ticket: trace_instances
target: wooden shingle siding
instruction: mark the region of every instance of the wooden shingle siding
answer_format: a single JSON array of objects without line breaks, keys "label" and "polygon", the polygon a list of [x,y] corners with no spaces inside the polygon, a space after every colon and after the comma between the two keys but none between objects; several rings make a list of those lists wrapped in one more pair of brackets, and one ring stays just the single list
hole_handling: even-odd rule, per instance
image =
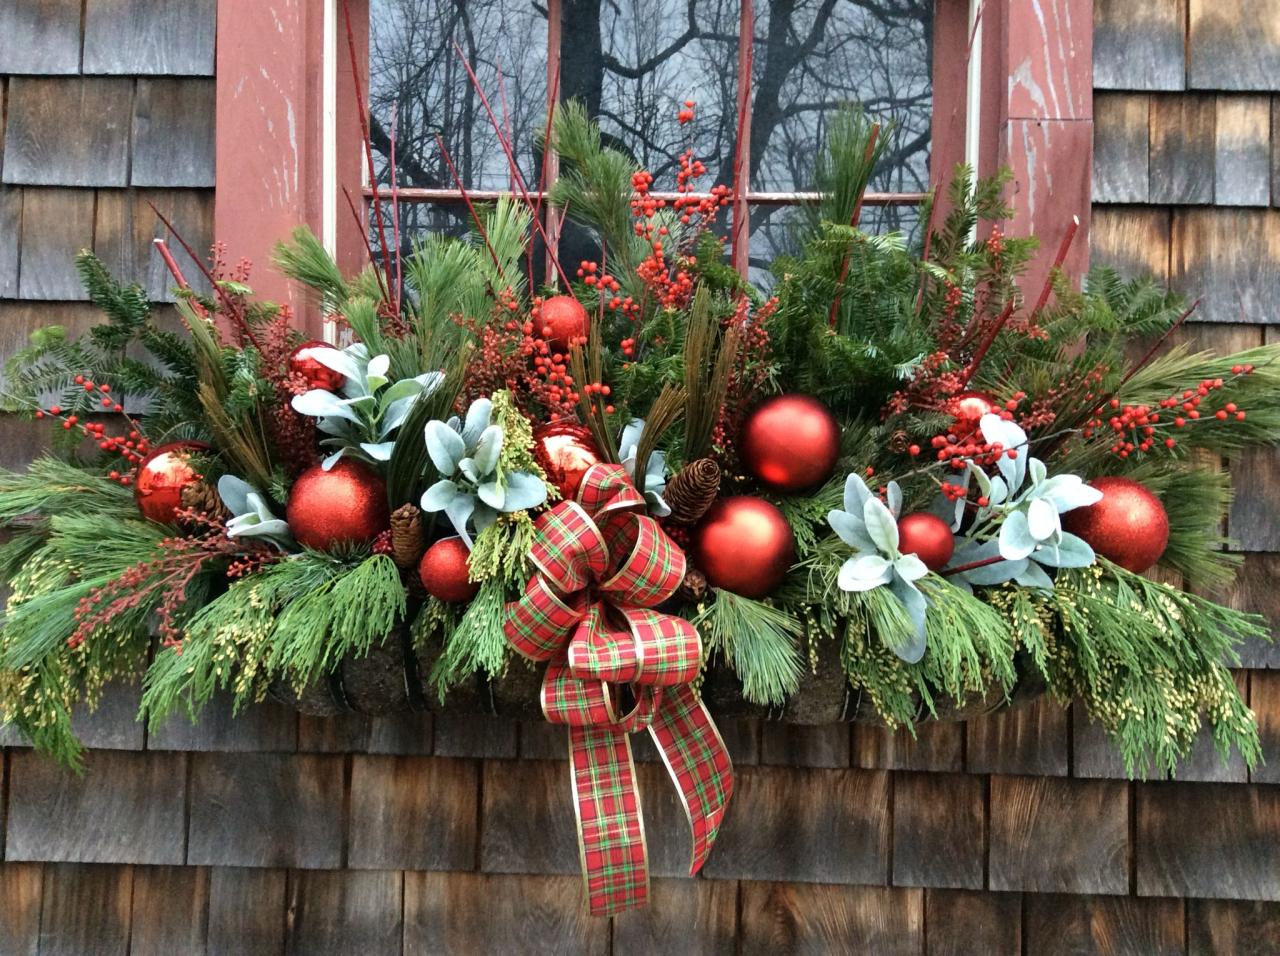
[{"label": "wooden shingle siding", "polygon": [[817,955],[835,953],[874,953],[878,956],[915,956],[921,952],[924,926],[923,890],[874,887],[837,887],[784,883],[742,883],[740,940],[743,952]]},{"label": "wooden shingle siding", "polygon": [[1215,101],[1213,97],[1191,97],[1175,94],[1158,94],[1151,97],[1149,119],[1150,141],[1149,170],[1149,201],[1154,204],[1210,204],[1214,199]]},{"label": "wooden shingle siding", "polygon": [[1187,903],[1188,952],[1197,956],[1231,956],[1235,954],[1280,952],[1280,906],[1271,903],[1207,900],[1194,900]]},{"label": "wooden shingle siding", "polygon": [[130,923],[129,956],[173,956],[202,953],[207,935],[210,870],[201,868],[180,866],[134,867]]},{"label": "wooden shingle siding", "polygon": [[1174,210],[1171,243],[1171,283],[1175,288],[1196,290],[1204,302],[1195,315],[1199,321],[1231,323],[1273,323],[1280,319],[1280,215],[1268,210],[1203,208],[1184,208]]},{"label": "wooden shingle siding", "polygon": [[1074,954],[1103,953],[1113,956],[1182,956],[1184,952],[1184,912],[1181,900],[1149,900],[1130,898],[1052,895],[1047,896],[1027,895],[1025,920],[1026,952],[1048,956]]},{"label": "wooden shingle siding", "polygon": [[287,956],[346,956],[355,952],[367,956],[398,956],[402,951],[402,902],[404,874],[399,872],[336,872],[307,871],[293,874],[290,879]]},{"label": "wooden shingle siding", "polygon": [[82,0],[21,0],[0,5],[0,74],[76,75],[80,72]]},{"label": "wooden shingle siding", "polygon": [[1273,0],[1189,0],[1189,26],[1187,40],[1187,64],[1188,88],[1200,90],[1253,90],[1274,91],[1280,82],[1280,23]]},{"label": "wooden shingle siding", "polygon": [[215,84],[213,80],[158,78],[138,80],[132,121],[133,153],[130,183],[135,186],[166,187],[211,187],[215,184],[213,156],[215,117]]},{"label": "wooden shingle siding", "polygon": [[1221,206],[1268,206],[1270,202],[1271,98],[1267,96],[1221,96],[1216,97],[1216,126],[1214,203]]},{"label": "wooden shingle siding", "polygon": [[39,956],[128,956],[133,878],[133,868],[74,864],[46,864],[43,869],[41,917],[38,945]]},{"label": "wooden shingle siding", "polygon": [[216,867],[210,871],[206,948],[206,956],[239,956],[246,953],[283,953],[286,936],[286,874],[283,870]]},{"label": "wooden shingle siding", "polygon": [[128,78],[26,78],[10,78],[5,140],[4,182],[23,185],[104,186],[125,186],[128,182],[129,140],[135,82]]},{"label": "wooden shingle siding", "polygon": [[1152,90],[1182,91],[1185,85],[1184,47],[1187,0],[1094,0],[1093,80],[1095,89]]},{"label": "wooden shingle siding", "polygon": [[214,71],[216,0],[182,0],[181,4],[167,0],[85,0],[83,71],[86,75],[101,74],[185,76],[212,76]]},{"label": "wooden shingle siding", "polygon": [[1119,94],[1102,98],[1095,104],[1094,139],[1093,198],[1095,202],[1120,203],[1146,203],[1149,197],[1149,123],[1151,98],[1145,94]]},{"label": "wooden shingle siding", "polygon": [[24,299],[74,301],[87,299],[75,268],[74,257],[80,250],[93,247],[95,198],[93,190],[71,190],[27,187],[22,190],[23,207],[21,224],[18,297]]}]

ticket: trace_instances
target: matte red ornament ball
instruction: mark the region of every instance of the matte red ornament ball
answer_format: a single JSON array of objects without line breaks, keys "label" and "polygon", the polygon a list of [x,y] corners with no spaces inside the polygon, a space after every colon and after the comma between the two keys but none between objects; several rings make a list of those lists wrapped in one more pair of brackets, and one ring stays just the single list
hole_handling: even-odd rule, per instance
[{"label": "matte red ornament ball", "polygon": [[906,515],[898,520],[899,549],[903,554],[914,553],[932,571],[937,571],[945,567],[954,554],[954,536],[947,523],[935,514],[920,512]]},{"label": "matte red ornament ball", "polygon": [[287,523],[295,539],[302,545],[317,550],[329,550],[342,543],[366,544],[390,525],[385,482],[371,467],[353,460],[341,459],[328,471],[317,465],[302,473],[295,481],[290,492],[286,512]]},{"label": "matte red ornament ball", "polygon": [[304,357],[298,354],[307,349],[317,347],[332,347],[320,340],[312,340],[302,344],[292,351],[287,360],[290,373],[302,375],[310,388],[338,392],[346,382],[346,377],[340,373],[327,367],[311,356]]},{"label": "matte red ornament ball", "polygon": [[832,412],[819,400],[805,395],[789,394],[766,400],[750,414],[743,428],[739,449],[742,461],[751,474],[767,485],[780,491],[797,492],[814,488],[828,479],[833,472],[839,455],[840,428]]},{"label": "matte red ornament ball", "polygon": [[1137,481],[1119,476],[1109,476],[1092,480],[1089,484],[1103,493],[1102,499],[1092,505],[1070,511],[1061,517],[1064,529],[1082,538],[1099,554],[1131,572],[1142,573],[1154,566],[1163,554],[1168,543],[1169,525],[1167,514],[1160,500],[1148,489]]},{"label": "matte red ornament ball", "polygon": [[986,414],[995,413],[998,407],[996,401],[983,393],[975,391],[965,391],[954,396],[947,404],[947,409],[954,418],[952,429],[957,438],[963,440],[978,431],[981,418]]},{"label": "matte red ornament ball", "polygon": [[534,431],[534,457],[553,485],[557,488],[564,499],[573,500],[584,475],[591,466],[601,461],[600,454],[589,429],[574,421],[562,420],[539,425]]},{"label": "matte red ornament ball", "polygon": [[199,480],[200,476],[190,461],[192,454],[209,449],[205,443],[192,441],[181,441],[163,445],[155,449],[139,464],[134,481],[135,498],[143,516],[154,522],[168,524],[176,521],[176,512],[182,508],[181,496],[183,489]]},{"label": "matte red ornament ball", "polygon": [[695,563],[712,585],[749,598],[763,598],[777,588],[796,558],[793,532],[780,510],[767,500],[748,496],[736,496],[717,500],[694,530],[692,546]]},{"label": "matte red ornament ball", "polygon": [[549,328],[551,333],[546,338],[554,348],[562,350],[567,349],[572,341],[585,337],[587,333],[589,320],[586,309],[578,300],[568,295],[558,295],[547,298],[542,304],[540,312],[542,327],[539,331]]},{"label": "matte red ornament ball", "polygon": [[419,577],[423,586],[429,594],[443,602],[450,603],[468,602],[475,597],[479,590],[479,584],[469,579],[469,550],[460,537],[449,537],[435,542],[425,552],[419,564]]}]

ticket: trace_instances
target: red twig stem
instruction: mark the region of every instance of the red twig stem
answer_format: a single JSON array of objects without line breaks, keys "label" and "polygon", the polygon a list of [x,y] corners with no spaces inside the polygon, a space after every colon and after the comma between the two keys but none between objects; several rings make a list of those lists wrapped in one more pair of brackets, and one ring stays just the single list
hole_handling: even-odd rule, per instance
[{"label": "red twig stem", "polygon": [[[934,221],[937,204],[937,192],[936,187],[930,190],[929,212],[925,223],[921,262],[927,264],[931,246],[932,228]],[[919,286],[915,303],[915,312],[919,315],[923,305],[923,300],[929,276],[927,270],[922,270]]]},{"label": "red twig stem", "polygon": [[1051,268],[1046,278],[1032,315],[1037,315],[1046,305],[1052,290],[1053,276],[1063,265],[1079,227],[1080,221],[1078,216],[1074,216],[1063,237]]},{"label": "red twig stem", "polygon": [[436,140],[441,152],[442,156],[459,191],[462,195],[475,225],[484,242],[494,264],[498,271],[501,278],[505,281],[500,262],[492,245],[486,229],[465,187],[462,182],[456,167],[449,153],[441,135],[437,133]]},{"label": "red twig stem", "polygon": [[941,571],[940,575],[946,577],[977,569],[995,564],[1005,560],[1000,554],[971,562]]},{"label": "red twig stem", "polygon": [[[841,288],[847,277],[851,262],[852,249],[847,249],[843,257],[837,283],[836,293],[831,304],[829,315],[829,328],[835,328],[841,301]],[[864,164],[870,164],[874,155],[880,129],[879,123],[872,126],[864,156]],[[850,227],[855,228],[859,221],[866,190],[865,185],[858,196],[850,218]]]},{"label": "red twig stem", "polygon": [[1159,338],[1147,351],[1126,373],[1120,383],[1121,387],[1128,382],[1133,376],[1150,362],[1160,348],[1169,338],[1173,333],[1185,323],[1200,304],[1201,299],[1196,299],[1180,316]]},{"label": "red twig stem", "polygon": [[153,243],[169,271],[180,289],[189,290],[190,286],[168,247],[166,241],[161,238],[155,238]]}]

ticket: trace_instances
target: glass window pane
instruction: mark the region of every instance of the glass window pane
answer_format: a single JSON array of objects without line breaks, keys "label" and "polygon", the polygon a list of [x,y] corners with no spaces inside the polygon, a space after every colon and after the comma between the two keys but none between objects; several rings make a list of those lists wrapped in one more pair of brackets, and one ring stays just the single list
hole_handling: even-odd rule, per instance
[{"label": "glass window pane", "polygon": [[[808,224],[811,210],[798,206],[766,206],[753,205],[750,211],[751,231],[749,279],[762,288],[768,289],[774,283],[769,266],[779,255],[795,255],[800,251],[797,236],[798,228]],[[864,206],[860,213],[859,228],[868,233],[879,234],[902,232],[910,246],[917,247],[921,238],[920,207],[914,204]]]}]

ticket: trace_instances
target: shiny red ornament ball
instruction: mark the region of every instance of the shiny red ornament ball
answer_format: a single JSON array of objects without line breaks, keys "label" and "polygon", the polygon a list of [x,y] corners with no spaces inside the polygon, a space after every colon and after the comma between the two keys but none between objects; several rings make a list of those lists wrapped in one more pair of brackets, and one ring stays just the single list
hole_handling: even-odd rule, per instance
[{"label": "shiny red ornament ball", "polygon": [[540,425],[534,431],[534,457],[547,476],[548,480],[557,488],[564,499],[573,500],[584,475],[591,466],[601,461],[600,454],[589,429],[576,422],[563,420]]},{"label": "shiny red ornament ball", "polygon": [[750,414],[743,428],[739,448],[742,461],[751,474],[770,487],[780,491],[797,492],[812,489],[827,480],[834,471],[839,454],[840,428],[833,414],[823,403],[809,396],[790,394],[768,399]]},{"label": "shiny red ornament ball", "polygon": [[587,335],[589,319],[585,308],[578,300],[568,295],[559,295],[548,298],[542,303],[540,313],[542,326],[540,330],[544,333],[552,347],[561,350],[567,349],[574,341],[583,338]]},{"label": "shiny red ornament ball", "polygon": [[469,602],[479,592],[479,584],[469,580],[469,550],[459,537],[450,537],[435,542],[425,552],[419,564],[418,573],[422,584],[428,593],[442,602],[451,603]]},{"label": "shiny red ornament ball", "polygon": [[995,400],[985,394],[975,391],[965,391],[954,396],[947,404],[947,410],[953,417],[952,433],[959,439],[963,440],[978,431],[981,418],[985,415],[997,412],[998,406]]},{"label": "shiny red ornament ball", "polygon": [[310,548],[323,551],[345,542],[363,544],[370,542],[390,524],[385,482],[371,467],[357,461],[341,459],[327,472],[320,465],[308,469],[295,480],[288,499],[286,515],[290,531],[299,543]]},{"label": "shiny red ornament ball", "polygon": [[200,476],[190,462],[192,454],[209,449],[207,445],[192,441],[181,441],[163,445],[155,449],[139,464],[134,481],[135,498],[143,516],[154,522],[168,524],[176,521],[176,512],[182,508],[181,496],[183,489],[199,480]]},{"label": "shiny red ornament ball", "polygon": [[777,588],[796,559],[794,536],[782,512],[768,501],[750,495],[718,499],[694,530],[692,547],[695,563],[712,585],[749,598],[763,598]]},{"label": "shiny red ornament ball", "polygon": [[302,357],[299,353],[310,348],[321,347],[332,348],[329,344],[319,340],[312,340],[302,344],[292,351],[287,359],[289,373],[303,376],[309,388],[338,392],[346,382],[346,376],[327,367],[311,356]]},{"label": "shiny red ornament ball", "polygon": [[1129,478],[1111,476],[1094,479],[1089,484],[1103,493],[1102,499],[1090,506],[1075,509],[1063,515],[1062,522],[1064,529],[1082,538],[1099,554],[1131,572],[1142,573],[1154,566],[1163,554],[1168,543],[1169,525],[1167,513],[1158,498],[1142,484]]},{"label": "shiny red ornament ball", "polygon": [[934,514],[921,512],[906,515],[898,520],[899,549],[903,554],[914,553],[932,571],[937,571],[945,567],[953,556],[955,543],[954,536],[946,522]]}]

